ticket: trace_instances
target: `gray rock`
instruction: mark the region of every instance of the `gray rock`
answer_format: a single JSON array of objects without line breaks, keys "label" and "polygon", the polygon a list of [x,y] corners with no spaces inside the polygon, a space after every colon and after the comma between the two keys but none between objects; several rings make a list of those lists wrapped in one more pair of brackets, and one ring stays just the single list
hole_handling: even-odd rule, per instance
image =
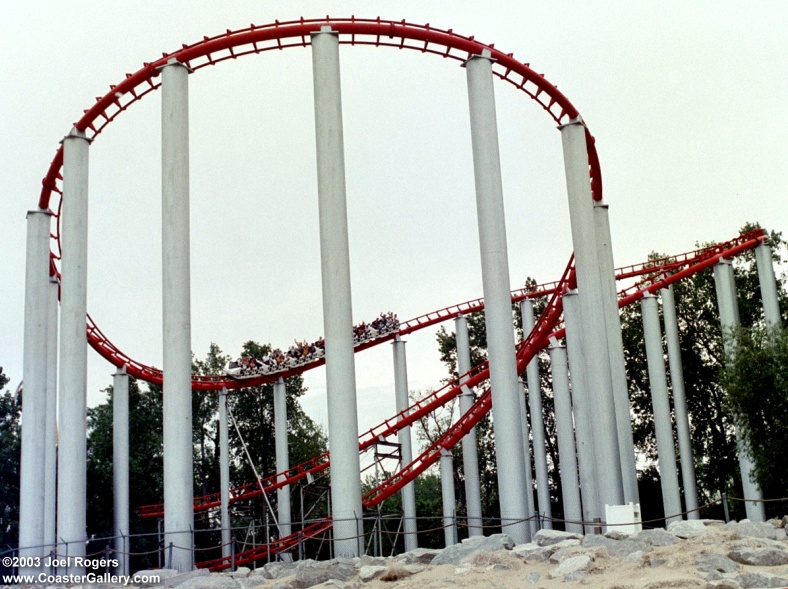
[{"label": "gray rock", "polygon": [[359,560],[358,566],[387,566],[389,561],[385,558],[381,557],[375,557],[366,555],[362,555]]},{"label": "gray rock", "polygon": [[738,575],[735,579],[743,589],[760,588],[780,588],[788,586],[788,577],[783,577],[767,573],[754,573],[749,572]]},{"label": "gray rock", "polygon": [[551,578],[563,577],[572,573],[581,572],[585,572],[589,570],[591,566],[591,558],[587,555],[579,555],[565,560],[548,575]]},{"label": "gray rock", "polygon": [[768,523],[762,522],[752,522],[748,520],[743,520],[737,523],[730,522],[725,526],[731,528],[741,535],[750,537],[777,540],[782,539],[778,534],[776,529]]},{"label": "gray rock", "polygon": [[782,519],[782,523],[780,527],[785,528],[783,529],[788,528],[788,515],[784,515]]},{"label": "gray rock", "polygon": [[289,583],[278,581],[274,583],[273,583],[266,588],[267,589],[294,589],[292,585]]},{"label": "gray rock", "polygon": [[586,547],[600,547],[598,546],[611,547],[617,545],[620,540],[610,538],[606,536],[600,535],[589,535],[584,536],[581,542],[581,546]]},{"label": "gray rock", "polygon": [[195,577],[187,580],[179,585],[179,589],[239,589],[240,585],[233,579],[219,574],[213,574],[208,576]]},{"label": "gray rock", "polygon": [[581,534],[568,532],[557,530],[542,529],[537,532],[534,539],[535,543],[540,546],[549,546],[568,539],[581,540],[584,536]]},{"label": "gray rock", "polygon": [[359,572],[359,579],[363,582],[368,582],[379,577],[387,570],[387,566],[373,565],[365,565],[360,567]]},{"label": "gray rock", "polygon": [[699,556],[696,560],[696,565],[699,571],[706,572],[711,572],[716,571],[722,573],[729,573],[737,571],[739,567],[733,560],[721,554],[713,554]]},{"label": "gray rock", "polygon": [[236,571],[233,574],[236,576],[246,576],[250,574],[252,570],[247,567],[241,566],[242,567],[237,567]]},{"label": "gray rock", "polygon": [[662,566],[666,564],[667,563],[667,559],[654,558],[650,558],[649,561],[649,566],[653,568],[657,568]]},{"label": "gray rock", "polygon": [[442,552],[441,550],[422,548],[418,548],[402,554],[398,558],[406,564],[430,564],[434,558]]},{"label": "gray rock", "polygon": [[193,578],[209,576],[210,572],[206,569],[196,569],[191,571],[171,576],[164,581],[163,586],[166,587],[171,588],[182,585],[186,581]]},{"label": "gray rock", "polygon": [[731,550],[727,556],[734,561],[742,564],[756,566],[778,566],[788,564],[788,551],[770,547],[765,547],[761,548],[739,548]]},{"label": "gray rock", "polygon": [[609,539],[618,540],[623,540],[628,538],[632,536],[633,534],[619,530],[621,529],[613,528],[607,532],[603,535]]},{"label": "gray rock", "polygon": [[483,551],[488,552],[499,550],[511,550],[514,544],[511,538],[505,534],[496,534],[488,537],[478,537],[469,542],[465,542],[448,547],[434,557],[430,563],[431,565],[451,564],[458,565],[462,561],[477,552]]},{"label": "gray rock", "polygon": [[530,573],[529,573],[527,577],[526,576],[528,582],[532,585],[535,585],[539,580],[541,576],[540,573],[536,572],[532,572]]},{"label": "gray rock", "polygon": [[566,582],[575,581],[581,581],[588,576],[586,572],[582,571],[577,571],[568,574],[564,576],[563,580]]},{"label": "gray rock", "polygon": [[512,555],[527,563],[532,564],[548,560],[553,551],[553,547],[541,547],[533,543],[516,545],[512,550]]},{"label": "gray rock", "polygon": [[681,541],[673,534],[661,529],[651,529],[649,530],[644,530],[633,536],[633,540],[639,540],[644,541],[653,546],[670,546]]},{"label": "gray rock", "polygon": [[304,560],[297,563],[287,562],[274,562],[268,563],[261,569],[257,569],[254,574],[257,575],[261,574],[265,577],[271,579],[280,579],[294,574],[298,566],[305,566],[306,564],[315,561],[309,560]]},{"label": "gray rock", "polygon": [[667,532],[679,538],[687,539],[705,535],[709,531],[705,523],[699,520],[683,520],[685,521],[673,522],[667,527]]},{"label": "gray rock", "polygon": [[620,557],[624,557],[629,554],[639,551],[645,553],[649,552],[654,548],[650,544],[642,540],[637,540],[633,538],[622,540],[615,545],[607,547],[611,555],[611,556]]},{"label": "gray rock", "polygon": [[356,569],[351,559],[337,559],[333,561],[321,562],[309,562],[307,565],[298,567],[293,585],[295,589],[305,589],[325,582],[331,580],[348,581],[356,575]]}]

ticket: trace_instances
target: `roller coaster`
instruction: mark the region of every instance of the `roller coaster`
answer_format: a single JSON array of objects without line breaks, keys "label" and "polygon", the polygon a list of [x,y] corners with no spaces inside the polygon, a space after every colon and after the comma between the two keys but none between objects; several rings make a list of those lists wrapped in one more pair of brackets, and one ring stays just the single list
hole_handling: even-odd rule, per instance
[{"label": "roller coaster", "polygon": [[[111,122],[141,99],[162,86],[161,70],[177,63],[193,71],[247,55],[312,45],[311,35],[327,31],[335,35],[339,44],[407,49],[465,63],[477,56],[488,57],[492,74],[533,99],[559,126],[579,123],[579,110],[552,84],[526,64],[494,47],[447,30],[402,21],[328,17],[255,25],[203,39],[157,58],[112,86],[75,123],[71,139],[94,140]],[[484,362],[361,435],[357,446],[361,454],[449,402],[466,390],[476,390],[475,403],[439,438],[414,459],[366,493],[361,500],[364,508],[374,507],[412,481],[438,460],[442,449],[452,448],[488,413],[492,405],[489,366]],[[763,231],[755,230],[718,245],[617,269],[615,279],[628,284],[618,291],[619,308],[631,304],[646,295],[758,246],[767,239]],[[558,281],[512,291],[511,303],[548,296],[547,305],[533,328],[516,347],[516,368],[519,373],[553,339],[562,339],[562,294],[577,287],[573,256]],[[326,354],[314,353],[270,371],[259,365],[231,367],[236,372],[214,375],[192,375],[191,392],[230,390],[260,385],[303,373],[326,363]],[[64,145],[60,146],[46,173],[38,201],[39,212],[51,212],[55,230],[47,233],[51,249],[48,262],[50,275],[60,281],[62,257],[61,230],[64,187]],[[476,299],[428,313],[358,338],[352,351],[356,353],[465,314],[485,310],[484,299]],[[230,490],[230,503],[250,500],[330,469],[330,456],[327,452],[285,471]],[[87,342],[104,358],[133,377],[159,386],[164,382],[162,370],[139,361],[117,348],[87,313]],[[314,523],[296,533],[230,557],[198,563],[199,567],[221,570],[263,559],[288,549],[304,539],[324,534],[333,526],[330,518]],[[586,126],[576,135],[586,141],[580,153],[583,182],[595,201],[602,202],[602,177],[594,139]],[[66,541],[81,543],[84,513],[67,522]],[[194,498],[193,510],[197,513],[221,506],[219,493]],[[140,518],[162,517],[164,504],[139,507]],[[60,438],[84,443],[84,432],[73,427]],[[81,448],[67,455],[72,466],[84,458]],[[59,486],[70,476],[79,483],[73,469],[65,468]],[[75,316],[80,334],[85,310],[83,306]],[[182,512],[189,513],[189,501],[173,502]],[[188,373],[181,388],[188,403]],[[71,293],[71,309],[78,307],[79,297]],[[505,303],[507,286],[499,294],[498,303]],[[579,267],[586,248],[577,247]],[[336,469],[340,469],[340,453],[335,451]],[[68,343],[85,346],[75,338]],[[22,457],[31,464],[39,459]],[[183,533],[184,528],[164,533]]]},{"label": "roller coaster", "polygon": [[[363,455],[377,443],[388,438],[432,412],[439,409],[461,394],[464,388],[481,388],[471,409],[460,417],[448,430],[410,463],[366,493],[363,498],[364,508],[376,507],[439,460],[441,448],[453,448],[493,407],[488,382],[489,375],[486,361],[415,402],[409,407],[359,436],[359,452]],[[767,239],[763,229],[756,229],[723,243],[672,256],[623,267],[616,269],[616,281],[635,281],[619,291],[619,308],[639,301],[644,296],[709,268],[723,259],[730,259],[754,248]],[[521,374],[532,358],[553,339],[563,338],[561,294],[576,287],[573,259],[570,260],[560,280],[512,291],[512,304],[527,299],[550,297],[534,328],[517,347],[517,369]],[[330,455],[326,452],[285,471],[230,489],[230,503],[249,500],[298,482],[307,477],[327,472],[330,466]],[[304,540],[323,534],[331,529],[331,519],[327,519],[309,524],[304,529],[269,543],[238,553],[234,556],[201,562],[196,566],[218,571],[268,558],[282,551],[291,549]],[[484,310],[484,299],[475,299],[438,310],[403,322],[397,332],[388,333],[356,345],[356,353],[404,335],[442,323],[461,314],[465,315]],[[194,512],[200,512],[221,506],[220,492],[194,498]],[[163,503],[138,507],[138,516],[143,519],[162,517],[164,513]],[[324,357],[298,367],[301,373],[322,365]]]}]

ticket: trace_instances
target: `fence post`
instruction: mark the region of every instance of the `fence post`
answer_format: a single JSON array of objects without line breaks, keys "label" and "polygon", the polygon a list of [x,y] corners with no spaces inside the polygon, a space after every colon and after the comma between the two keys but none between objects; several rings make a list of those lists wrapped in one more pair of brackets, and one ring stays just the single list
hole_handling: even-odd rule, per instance
[{"label": "fence post", "polygon": [[724,511],[724,515],[725,521],[727,524],[730,520],[730,517],[729,510],[727,494],[726,492],[722,492],[722,500]]},{"label": "fence post", "polygon": [[235,552],[235,543],[234,534],[231,538],[230,549],[231,561],[231,565],[230,570],[234,572],[235,570],[235,559],[236,561]]},{"label": "fence post", "polygon": [[167,567],[168,569],[172,568],[172,561],[173,547],[173,543],[172,540],[169,544],[168,548]]},{"label": "fence post", "polygon": [[111,557],[111,549],[109,544],[108,544],[106,545],[105,546],[105,572],[108,576],[110,572],[109,569],[109,564]]}]

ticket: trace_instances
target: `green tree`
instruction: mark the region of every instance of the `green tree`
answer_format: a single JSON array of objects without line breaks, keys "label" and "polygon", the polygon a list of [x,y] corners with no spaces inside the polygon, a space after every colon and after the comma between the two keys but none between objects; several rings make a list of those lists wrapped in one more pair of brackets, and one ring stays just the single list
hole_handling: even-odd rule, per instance
[{"label": "green tree", "polygon": [[737,432],[746,442],[747,451],[754,463],[756,480],[764,492],[764,496],[773,498],[784,497],[788,488],[788,471],[785,467],[785,451],[788,446],[788,422],[785,418],[788,413],[788,331],[779,328],[770,330],[760,327],[744,328],[732,334],[726,334],[733,339],[734,355],[728,358],[723,373],[722,383],[727,393],[726,406],[735,417],[741,426]]},{"label": "green tree", "polygon": [[21,436],[20,423],[22,395],[10,390],[4,389],[10,380],[4,373],[0,366],[0,415],[0,547],[18,546],[18,527],[19,487]]},{"label": "green tree", "polygon": [[[713,274],[710,269],[674,284],[679,330],[679,336],[695,467],[700,503],[710,501],[725,491],[736,497],[741,493],[733,418],[726,404],[726,391],[719,379],[725,358]],[[636,448],[652,467],[657,457],[652,408],[650,395],[640,305],[631,305],[622,310],[621,319],[633,420],[633,432]],[[763,319],[760,291],[754,252],[748,251],[734,259],[734,272],[742,326],[762,325]],[[786,248],[780,233],[771,233],[770,238],[774,261],[779,262]],[[779,277],[779,286],[781,309],[788,309],[788,295],[785,289],[785,277]],[[758,226],[750,223],[741,228],[743,233]],[[661,508],[658,514],[643,513],[644,518],[661,516]],[[665,256],[654,253],[648,258],[657,259]],[[641,494],[645,474],[641,473]],[[647,503],[662,505],[660,500]],[[696,247],[714,245],[709,242]],[[645,506],[647,502],[641,496],[641,503]],[[659,489],[650,484],[649,489]]]}]

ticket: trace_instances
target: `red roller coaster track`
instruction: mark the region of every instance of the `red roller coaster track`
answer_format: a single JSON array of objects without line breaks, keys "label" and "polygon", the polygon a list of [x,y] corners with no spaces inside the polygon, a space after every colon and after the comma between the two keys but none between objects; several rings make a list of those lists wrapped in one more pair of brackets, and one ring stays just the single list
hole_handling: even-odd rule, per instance
[{"label": "red roller coaster track", "polygon": [[[579,112],[563,94],[541,74],[534,71],[529,64],[517,61],[512,55],[497,50],[493,44],[485,44],[452,31],[400,21],[378,19],[340,18],[327,17],[320,19],[303,19],[246,28],[203,39],[147,63],[133,74],[128,74],[95,102],[73,126],[93,140],[109,124],[135,103],[159,87],[159,68],[173,58],[188,65],[193,71],[247,55],[288,48],[310,46],[310,34],[329,24],[337,33],[341,44],[409,49],[463,62],[470,56],[487,49],[494,60],[493,73],[522,91],[541,106],[557,124],[562,124],[579,116]],[[118,368],[124,366],[131,376],[155,384],[162,384],[161,370],[133,359],[114,345],[88,315],[87,320],[87,341],[102,356]],[[63,149],[62,145],[58,150],[43,180],[38,204],[41,209],[50,208],[57,219],[51,256],[51,272],[58,277],[61,252],[60,219],[62,200],[62,179]],[[224,387],[232,389],[270,381],[271,377],[264,376],[241,383],[233,379],[208,375],[194,375],[192,384],[193,390],[218,390]],[[593,136],[587,131],[590,179],[593,197],[602,200],[601,170]]]},{"label": "red roller coaster track", "polygon": [[[655,293],[660,289],[711,267],[723,258],[729,259],[754,248],[766,239],[765,233],[758,229],[721,244],[617,270],[617,279],[645,276],[642,280],[620,292],[619,306],[623,307],[638,301],[647,293]],[[375,507],[413,480],[438,460],[442,448],[453,448],[492,408],[490,389],[486,387],[469,410],[440,437],[409,464],[365,494],[362,505],[366,508]],[[546,308],[533,330],[517,348],[517,372],[522,372],[535,354],[547,344],[550,338],[563,336],[563,329],[553,331],[560,323],[562,308],[560,295],[573,285],[574,269],[571,259],[562,278],[552,289],[551,297]],[[305,477],[307,472],[321,472],[329,467],[328,453],[284,473],[288,480],[277,482],[277,475],[266,478],[262,489],[256,483],[237,488],[231,496],[231,502],[267,493]],[[259,546],[236,555],[236,566],[247,564],[296,545],[301,540],[324,533],[332,526],[329,518],[312,524],[303,530],[279,540],[273,544]],[[361,436],[359,451],[364,452],[376,441],[392,434],[415,421],[414,414],[424,415],[426,406],[417,403]],[[431,407],[443,405],[460,392],[458,380],[470,376],[467,386],[473,387],[484,383],[489,375],[485,363],[423,399]],[[233,566],[229,558],[221,558],[196,564],[213,570],[223,570]],[[195,511],[218,506],[219,502],[207,501],[198,505],[197,501],[211,496],[195,500]],[[151,517],[155,508],[161,516],[163,505],[141,507],[150,511],[146,514],[140,513],[141,517]]]},{"label": "red roller coaster track", "polygon": [[[709,267],[723,257],[733,257],[756,246],[767,238],[763,230],[757,229],[723,243],[680,254],[620,268],[616,272],[617,280],[640,278],[635,284],[621,291],[620,305],[624,306],[640,299],[645,292],[656,292],[667,280],[671,283]],[[476,387],[487,381],[487,365],[484,363],[416,402],[408,408],[371,429],[360,436],[359,451],[364,453],[379,440],[390,436],[447,403],[462,392],[458,382],[468,377],[467,387]],[[310,474],[322,472],[329,467],[329,454],[325,453],[287,470],[230,490],[230,503],[250,499],[296,482]],[[403,323],[408,329],[399,333],[410,333],[455,317],[484,309],[483,298],[448,307]],[[573,287],[573,275],[566,273],[560,281],[513,291],[512,302],[551,295],[551,303],[567,287]],[[220,506],[220,493],[213,493],[194,498],[194,511],[202,511]],[[138,507],[138,515],[143,518],[154,518],[163,516],[163,503]],[[394,334],[366,343],[365,348],[390,339]],[[302,372],[320,364],[314,363],[299,367]],[[522,353],[529,340],[518,345],[518,354]],[[539,350],[547,343],[547,337],[541,337]],[[563,330],[559,330],[549,336],[563,337]],[[542,334],[542,329],[538,323],[534,330]]]}]

